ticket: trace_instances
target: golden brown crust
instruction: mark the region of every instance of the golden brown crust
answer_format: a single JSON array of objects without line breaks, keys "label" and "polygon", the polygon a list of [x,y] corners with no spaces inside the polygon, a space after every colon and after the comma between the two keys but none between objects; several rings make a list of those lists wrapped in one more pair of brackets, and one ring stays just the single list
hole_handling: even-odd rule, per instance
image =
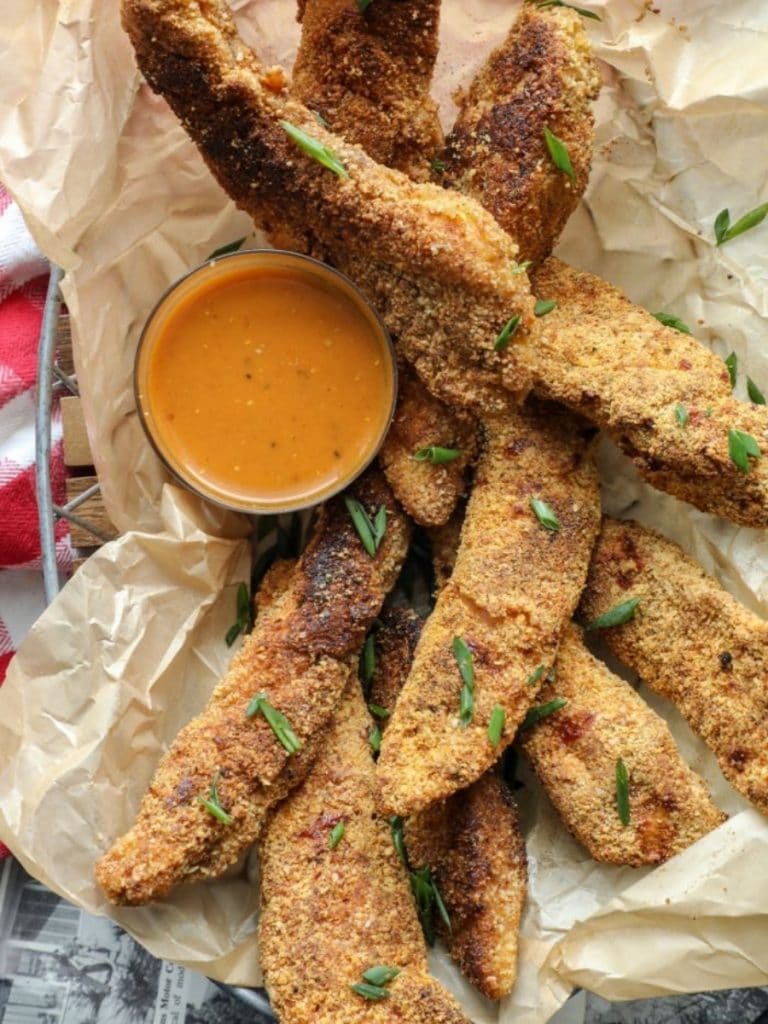
[{"label": "golden brown crust", "polygon": [[[459,115],[447,141],[445,181],[477,198],[519,245],[521,260],[539,261],[549,254],[586,186],[591,163],[594,121],[591,104],[599,92],[600,76],[578,13],[566,8],[537,9],[534,5],[524,5],[505,42],[488,58],[463,99]],[[544,128],[548,129],[566,145],[575,175],[574,180],[554,165],[545,143]]]},{"label": "golden brown crust", "polygon": [[[474,488],[469,500],[455,569],[423,630],[412,669],[385,733],[378,768],[383,807],[393,813],[408,814],[467,786],[488,769],[512,738],[534,695],[526,681],[539,664],[553,662],[561,631],[571,616],[582,588],[591,549],[600,522],[597,476],[585,424],[550,406],[510,414],[488,424],[488,440],[477,469]],[[466,729],[458,722],[461,679],[451,645],[455,635],[463,638],[473,652],[475,672],[475,713]],[[560,531],[551,533],[538,521],[531,508],[532,497],[547,501],[560,520]],[[495,749],[486,737],[489,719],[496,704],[504,707],[506,719],[501,746]]]},{"label": "golden brown crust", "polygon": [[[452,403],[500,411],[509,401],[499,386],[504,363],[520,366],[513,394],[524,396],[531,382],[524,365],[534,306],[525,275],[512,273],[517,247],[478,203],[433,185],[413,183],[398,171],[386,169],[318,124],[308,109],[282,92],[275,92],[253,53],[239,40],[224,0],[123,0],[123,22],[135,46],[139,65],[152,87],[168,100],[220,183],[235,201],[269,231],[274,221],[309,237],[311,248],[347,273],[366,292],[398,340],[399,349],[436,394]],[[336,152],[350,176],[341,178],[299,150],[279,123],[288,121]],[[511,344],[499,354],[493,344],[509,318],[518,314],[523,318]]]},{"label": "golden brown crust", "polygon": [[337,134],[360,145],[374,160],[404,172],[414,180],[430,180],[430,158],[439,154],[443,141],[437,107],[428,93],[438,49],[439,0],[377,0],[362,14],[351,0],[306,0],[302,14],[302,37],[293,71],[292,94],[323,116]]},{"label": "golden brown crust", "polygon": [[[678,853],[722,823],[726,816],[714,805],[704,783],[683,760],[665,722],[647,706],[628,683],[614,675],[585,648],[579,628],[570,625],[563,638],[557,655],[555,681],[546,682],[536,697],[540,704],[562,697],[569,703],[522,735],[522,747],[567,828],[584,845],[594,859],[606,863],[635,866],[661,863]],[[617,810],[616,763],[620,757],[630,772],[630,825],[623,826]]]},{"label": "golden brown crust", "polygon": [[[97,863],[95,876],[112,902],[134,906],[160,898],[178,883],[221,874],[258,837],[268,810],[302,779],[314,755],[314,739],[332,714],[357,660],[357,654],[366,632],[398,574],[408,545],[409,527],[380,474],[371,471],[350,490],[372,514],[383,502],[388,510],[387,531],[375,559],[366,555],[341,498],[333,499],[322,512],[314,536],[288,578],[280,567],[281,589],[275,589],[275,577],[268,578],[266,608],[213,693],[206,708],[182,730],[158,766],[133,827]],[[304,747],[293,758],[286,752],[261,714],[248,719],[244,713],[253,696],[261,691],[287,717]],[[207,796],[214,773],[220,772],[219,797],[234,823],[222,824],[199,803],[198,796]]]},{"label": "golden brown crust", "polygon": [[510,993],[516,982],[519,927],[527,890],[527,865],[517,806],[497,770],[491,770],[466,789],[408,819],[405,835],[409,857],[414,866],[428,864],[449,912],[451,930],[441,929],[443,941],[464,975],[489,999],[501,999]]},{"label": "golden brown crust", "polygon": [[[272,1004],[282,1024],[389,1024],[396,1020],[405,1024],[469,1024],[454,998],[428,975],[423,941],[404,870],[393,847],[388,826],[374,811],[375,777],[367,737],[371,725],[357,683],[351,684],[326,735],[324,745],[303,785],[278,808],[265,833],[261,851],[262,909],[259,928],[261,963]],[[361,980],[362,972],[375,965],[399,967],[401,972],[388,986],[391,996],[379,1002],[368,1002],[348,988]],[[332,828],[343,819],[344,835],[334,850],[328,845]]]},{"label": "golden brown crust", "polygon": [[642,600],[635,617],[624,625],[602,631],[603,640],[620,659],[640,674],[646,685],[676,705],[690,725],[712,749],[727,780],[762,812],[768,815],[768,729],[765,712],[768,695],[768,624],[744,608],[676,545],[635,523],[606,520],[594,553],[581,609],[587,621],[632,596]]},{"label": "golden brown crust", "polygon": [[[400,375],[400,389],[394,419],[379,456],[381,465],[393,490],[406,510],[417,523],[427,526],[440,526],[447,522],[466,487],[466,470],[476,453],[476,425],[470,416],[458,414],[428,392],[420,381],[404,368]],[[437,464],[413,460],[415,452],[433,445],[460,450],[461,456],[452,462]]]},{"label": "golden brown crust", "polygon": [[[622,293],[595,276],[574,270],[552,257],[532,277],[535,294],[557,301],[557,308],[539,321],[535,391],[582,413],[606,430],[650,483],[702,509],[745,525],[768,526],[768,458],[750,462],[750,472],[742,473],[729,457],[728,434],[731,427],[751,434],[768,457],[768,407],[749,405],[733,398],[727,369],[719,358],[691,337],[662,325],[650,314],[630,302]],[[681,426],[676,411],[679,404],[687,412],[688,422]]]},{"label": "golden brown crust", "polygon": [[[410,670],[414,654],[423,626],[424,621],[413,609],[406,607],[392,607],[384,610],[380,617],[381,626],[375,633],[376,666],[370,690],[370,702],[391,712]],[[380,724],[385,729],[387,720],[383,719]]]}]

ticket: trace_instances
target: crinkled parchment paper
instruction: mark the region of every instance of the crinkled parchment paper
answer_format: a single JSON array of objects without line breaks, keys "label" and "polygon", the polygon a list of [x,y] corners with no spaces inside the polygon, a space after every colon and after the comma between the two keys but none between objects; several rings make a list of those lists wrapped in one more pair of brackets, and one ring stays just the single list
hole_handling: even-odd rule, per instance
[{"label": "crinkled parchment paper", "polygon": [[[18,199],[41,246],[68,271],[63,288],[73,317],[77,365],[94,453],[112,517],[126,534],[90,559],[32,630],[0,695],[0,836],[33,874],[78,904],[112,916],[158,955],[177,959],[230,982],[258,982],[254,929],[257,895],[250,863],[217,882],[181,890],[158,907],[119,911],[106,907],[91,877],[93,859],[129,821],[159,754],[180,726],[201,706],[229,657],[222,638],[234,615],[234,584],[247,575],[246,521],[213,511],[165,482],[137,424],[130,383],[134,348],[142,322],[164,286],[219,245],[252,231],[248,218],[233,209],[160,99],[139,83],[130,47],[119,26],[116,0],[17,0],[0,11],[0,60],[14,72],[0,79],[0,174]],[[597,153],[589,193],[570,223],[560,250],[565,258],[622,286],[641,305],[676,314],[720,354],[737,351],[741,394],[746,373],[768,387],[768,351],[761,342],[767,312],[768,225],[716,249],[712,243],[714,217],[726,205],[735,217],[768,199],[764,154],[768,129],[768,15],[763,0],[657,0],[654,10],[637,0],[596,0],[604,20],[588,24],[607,82],[598,105]],[[707,751],[669,706],[649,698],[670,722],[686,756],[711,782],[717,801],[734,816],[725,825],[661,869],[641,871],[599,867],[568,837],[532,779],[521,790],[531,866],[530,900],[524,922],[520,983],[499,1009],[470,992],[438,951],[432,963],[478,1022],[543,1023],[576,983],[612,999],[766,983],[768,947],[764,940],[768,901],[768,823],[730,790]],[[611,445],[604,444],[605,505],[613,514],[627,511],[678,541],[752,609],[768,612],[768,544],[764,535],[714,520],[646,487]],[[454,86],[468,81],[483,55],[508,27],[517,7],[506,0],[445,1],[437,91],[448,122]],[[268,62],[290,63],[297,37],[291,0],[239,1],[236,14],[244,31]]]}]

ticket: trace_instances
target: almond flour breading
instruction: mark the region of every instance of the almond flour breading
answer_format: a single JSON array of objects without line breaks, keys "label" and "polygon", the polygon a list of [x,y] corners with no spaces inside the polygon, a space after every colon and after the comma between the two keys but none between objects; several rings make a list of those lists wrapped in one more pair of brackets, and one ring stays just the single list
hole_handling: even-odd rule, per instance
[{"label": "almond flour breading", "polygon": [[588,621],[633,596],[641,599],[635,616],[624,625],[600,631],[610,651],[640,675],[646,685],[676,705],[690,725],[716,755],[721,770],[733,787],[764,813],[768,815],[768,728],[765,709],[768,704],[768,624],[741,605],[676,545],[636,523],[606,520],[593,556],[581,611]]}]

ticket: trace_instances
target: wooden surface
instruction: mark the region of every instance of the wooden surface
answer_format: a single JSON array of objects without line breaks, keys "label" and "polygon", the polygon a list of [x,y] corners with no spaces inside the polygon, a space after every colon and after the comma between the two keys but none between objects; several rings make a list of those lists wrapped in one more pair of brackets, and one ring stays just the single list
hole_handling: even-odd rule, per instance
[{"label": "wooden surface", "polygon": [[[62,417],[64,462],[67,469],[66,497],[68,503],[98,482],[85,426],[80,397],[64,394],[60,400]],[[74,564],[76,569],[103,541],[89,531],[86,525],[93,526],[104,539],[111,539],[117,536],[117,531],[106,512],[100,493],[96,492],[73,510],[73,514],[83,523],[70,523],[71,540],[75,555]],[[56,364],[67,376],[74,377],[74,369],[69,318],[68,313],[61,313],[57,329]]]}]

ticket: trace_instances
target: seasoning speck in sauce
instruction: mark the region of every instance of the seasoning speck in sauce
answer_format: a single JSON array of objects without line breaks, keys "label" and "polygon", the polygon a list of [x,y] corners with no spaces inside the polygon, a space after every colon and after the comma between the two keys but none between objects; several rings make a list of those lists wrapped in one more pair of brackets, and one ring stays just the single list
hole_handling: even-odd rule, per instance
[{"label": "seasoning speck in sauce", "polygon": [[391,416],[395,381],[390,346],[378,322],[356,293],[330,270],[289,254],[245,253],[208,266],[189,277],[161,303],[146,330],[137,366],[137,397],[148,432],[170,467],[196,490],[224,504],[254,510],[308,505],[336,491],[360,472],[378,448]]}]

